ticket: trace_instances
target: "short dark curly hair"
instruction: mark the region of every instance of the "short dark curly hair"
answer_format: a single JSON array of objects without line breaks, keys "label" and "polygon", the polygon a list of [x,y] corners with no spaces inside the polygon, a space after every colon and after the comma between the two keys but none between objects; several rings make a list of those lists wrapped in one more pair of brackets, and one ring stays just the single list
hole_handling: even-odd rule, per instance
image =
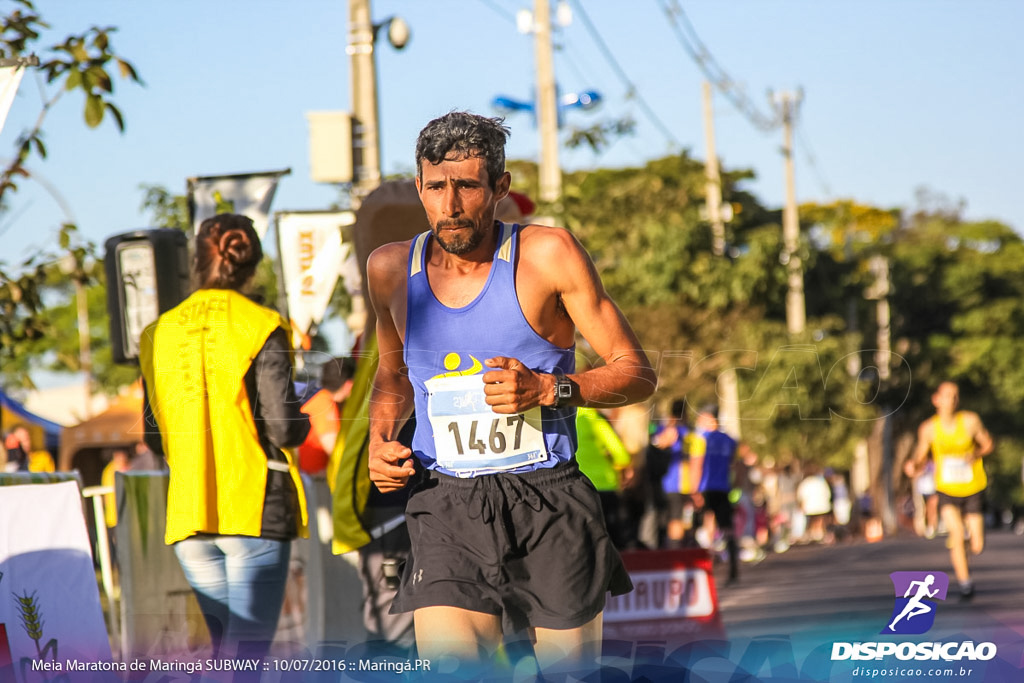
[{"label": "short dark curly hair", "polygon": [[432,164],[439,164],[452,154],[467,157],[479,157],[485,159],[489,183],[492,189],[496,187],[496,183],[505,170],[505,144],[510,133],[509,128],[503,125],[504,118],[490,118],[462,111],[453,111],[431,121],[421,130],[416,143],[416,158],[417,177],[422,179],[422,164],[424,160]]}]

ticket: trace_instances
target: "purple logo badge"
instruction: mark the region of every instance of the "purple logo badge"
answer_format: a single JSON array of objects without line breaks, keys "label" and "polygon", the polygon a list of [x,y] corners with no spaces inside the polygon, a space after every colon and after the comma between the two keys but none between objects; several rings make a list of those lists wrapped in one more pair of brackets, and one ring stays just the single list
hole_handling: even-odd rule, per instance
[{"label": "purple logo badge", "polygon": [[940,571],[923,572],[899,571],[890,574],[895,593],[895,603],[891,618],[887,626],[881,633],[886,634],[923,634],[931,628],[934,622],[936,606],[935,600],[946,600],[949,581],[947,574]]}]

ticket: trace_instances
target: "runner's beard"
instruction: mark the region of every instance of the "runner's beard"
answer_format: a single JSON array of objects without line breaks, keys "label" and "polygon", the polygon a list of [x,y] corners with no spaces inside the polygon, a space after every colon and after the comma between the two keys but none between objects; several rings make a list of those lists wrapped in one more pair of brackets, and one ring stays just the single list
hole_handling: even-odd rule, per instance
[{"label": "runner's beard", "polygon": [[[435,224],[434,234],[440,246],[447,252],[454,255],[463,255],[472,251],[481,244],[486,235],[486,231],[478,230],[476,225],[470,221],[445,221]],[[451,227],[469,228],[471,231],[468,237],[455,236],[443,232],[443,228]]]}]

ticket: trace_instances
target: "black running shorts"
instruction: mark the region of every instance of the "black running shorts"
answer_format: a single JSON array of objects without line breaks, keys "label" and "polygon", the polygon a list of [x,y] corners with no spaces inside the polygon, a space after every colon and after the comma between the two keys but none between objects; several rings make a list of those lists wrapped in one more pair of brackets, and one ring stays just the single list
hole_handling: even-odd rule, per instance
[{"label": "black running shorts", "polygon": [[938,506],[940,511],[944,505],[953,505],[960,511],[961,515],[972,514],[981,514],[983,511],[984,495],[983,491],[966,496],[953,496],[940,491],[938,494]]},{"label": "black running shorts", "polygon": [[411,494],[406,511],[412,550],[391,612],[405,612],[429,606],[449,606],[500,616],[505,634],[533,627],[560,629],[579,628],[603,611],[607,594],[620,595],[632,591],[632,583],[608,535],[596,490],[573,463],[520,474],[497,473],[462,479],[431,471]]},{"label": "black running shorts", "polygon": [[724,534],[733,532],[733,509],[732,504],[729,499],[729,493],[725,491],[705,491],[703,494],[705,503],[702,511],[706,514],[710,511],[714,515],[718,529]]}]

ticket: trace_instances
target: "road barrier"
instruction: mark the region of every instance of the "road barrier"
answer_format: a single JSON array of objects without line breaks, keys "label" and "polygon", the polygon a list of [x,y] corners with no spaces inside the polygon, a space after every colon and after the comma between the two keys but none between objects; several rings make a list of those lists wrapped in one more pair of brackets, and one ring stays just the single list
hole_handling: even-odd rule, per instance
[{"label": "road barrier", "polygon": [[661,640],[674,643],[724,637],[724,630],[719,614],[717,593],[712,572],[712,559],[705,549],[683,549],[679,550],[640,551],[623,552],[622,557],[634,585],[634,590],[628,594],[608,598],[604,613],[604,636],[606,640]]}]

